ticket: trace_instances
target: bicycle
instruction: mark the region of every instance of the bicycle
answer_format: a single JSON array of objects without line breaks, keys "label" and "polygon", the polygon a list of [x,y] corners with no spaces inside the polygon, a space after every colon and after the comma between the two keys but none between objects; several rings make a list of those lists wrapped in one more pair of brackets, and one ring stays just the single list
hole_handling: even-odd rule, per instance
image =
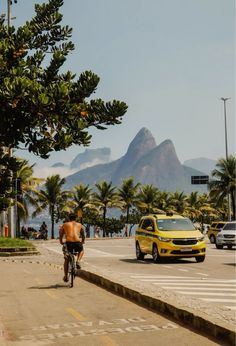
[{"label": "bicycle", "polygon": [[73,256],[77,255],[77,253],[73,251],[73,253],[69,252],[68,255],[68,274],[70,286],[72,288],[74,283],[74,279],[76,275],[77,270],[76,266],[75,257]]}]

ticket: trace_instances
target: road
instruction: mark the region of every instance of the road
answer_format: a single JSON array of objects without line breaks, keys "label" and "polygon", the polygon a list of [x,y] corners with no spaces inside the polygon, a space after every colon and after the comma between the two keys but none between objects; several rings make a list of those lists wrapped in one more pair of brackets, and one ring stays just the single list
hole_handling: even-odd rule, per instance
[{"label": "road", "polygon": [[[134,345],[138,346],[149,345],[180,345],[203,346],[218,345],[220,344],[160,315],[139,306],[79,278],[76,278],[75,287],[69,288],[67,284],[61,282],[62,272],[58,268],[27,259],[7,260],[0,259],[0,268],[1,281],[0,290],[0,346],[37,346],[50,345],[115,346]],[[89,256],[95,253],[109,253],[101,250],[102,242],[92,243],[88,242],[86,260],[97,261],[100,257]],[[114,254],[124,251],[117,247]],[[146,261],[148,269],[150,263]],[[129,249],[129,240],[126,245]],[[108,241],[106,246],[110,245]]]},{"label": "road", "polygon": [[[174,261],[168,261],[158,264],[153,263],[152,256],[146,256],[144,261],[137,261],[135,255],[134,238],[122,239],[91,240],[87,240],[85,246],[84,265],[88,264],[93,267],[95,271],[101,267],[105,270],[115,272],[124,278],[128,282],[132,281],[147,287],[153,286],[160,287],[166,290],[172,291],[182,296],[186,296],[198,299],[201,301],[223,307],[228,310],[232,310],[233,314],[236,309],[236,289],[235,266],[235,249],[230,250],[226,249],[220,250],[215,248],[215,245],[211,244],[207,241],[207,249],[206,260],[202,263],[196,263],[195,258],[185,259],[181,259]],[[49,249],[56,252],[61,253],[61,247],[56,243],[48,245]]]}]

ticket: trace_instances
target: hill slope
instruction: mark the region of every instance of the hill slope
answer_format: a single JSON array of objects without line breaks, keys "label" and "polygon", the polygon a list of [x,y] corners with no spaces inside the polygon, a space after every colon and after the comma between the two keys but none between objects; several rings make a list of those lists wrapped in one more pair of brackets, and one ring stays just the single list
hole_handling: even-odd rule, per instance
[{"label": "hill slope", "polygon": [[181,164],[178,158],[173,144],[171,140],[166,140],[157,146],[154,138],[148,129],[142,128],[131,142],[125,155],[119,159],[110,163],[97,165],[80,171],[66,178],[66,188],[70,188],[81,183],[92,185],[103,180],[112,181],[113,185],[119,186],[123,179],[133,176],[136,182],[144,184],[152,184],[161,190],[170,191],[183,191],[188,192],[195,191],[206,192],[206,186],[191,186],[191,175],[204,175],[204,173]]}]

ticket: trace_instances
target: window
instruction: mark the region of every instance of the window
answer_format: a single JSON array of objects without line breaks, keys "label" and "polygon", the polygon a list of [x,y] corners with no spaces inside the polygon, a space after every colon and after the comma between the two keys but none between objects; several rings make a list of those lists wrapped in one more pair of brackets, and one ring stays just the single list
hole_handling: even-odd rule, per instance
[{"label": "window", "polygon": [[152,231],[153,229],[154,231],[153,222],[152,220],[147,218],[148,219],[144,219],[142,226],[143,229],[147,229],[148,227],[152,227]]},{"label": "window", "polygon": [[224,228],[222,227],[226,224],[224,223],[218,223],[216,227],[217,229]]},{"label": "window", "polygon": [[190,230],[195,230],[195,228],[191,221],[187,218],[183,218],[185,219],[158,219],[157,222],[158,229],[162,231],[172,231],[179,230],[183,231]]},{"label": "window", "polygon": [[236,231],[236,223],[234,222],[230,222],[226,224],[223,229],[225,230],[229,230]]}]

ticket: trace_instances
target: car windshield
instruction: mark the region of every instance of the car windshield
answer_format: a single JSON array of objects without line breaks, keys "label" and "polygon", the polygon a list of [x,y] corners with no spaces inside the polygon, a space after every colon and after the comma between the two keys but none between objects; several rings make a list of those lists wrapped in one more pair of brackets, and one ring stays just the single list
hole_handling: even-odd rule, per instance
[{"label": "car windshield", "polygon": [[186,218],[182,219],[176,219],[172,218],[174,219],[157,219],[157,225],[159,230],[166,231],[172,231],[179,230],[183,231],[190,230],[188,231],[196,230],[194,226],[190,220]]},{"label": "car windshield", "polygon": [[226,224],[223,229],[226,230],[230,230],[235,231],[236,229],[236,223],[234,222],[230,222]]}]

